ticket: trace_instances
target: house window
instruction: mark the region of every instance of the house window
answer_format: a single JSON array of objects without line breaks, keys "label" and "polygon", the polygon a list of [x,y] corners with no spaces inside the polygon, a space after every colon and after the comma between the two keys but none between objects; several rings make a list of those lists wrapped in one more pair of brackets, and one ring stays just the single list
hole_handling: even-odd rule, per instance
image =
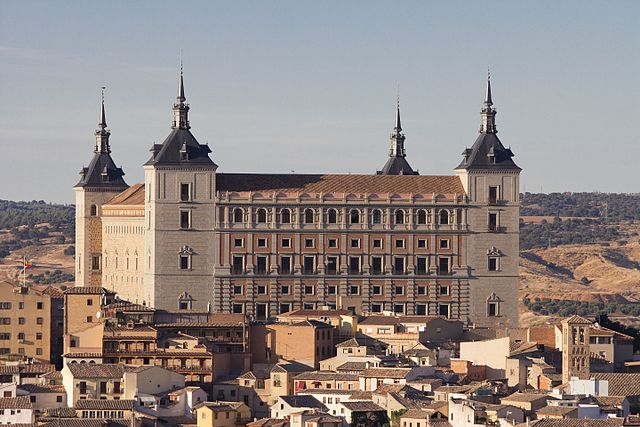
[{"label": "house window", "polygon": [[334,285],[329,285],[327,288],[327,294],[330,295],[336,295],[337,291],[337,287]]},{"label": "house window", "polygon": [[303,274],[315,274],[315,257],[313,256],[304,256],[303,263]]},{"label": "house window", "polygon": [[450,224],[449,223],[449,212],[446,210],[440,210],[439,215],[439,224],[444,225]]},{"label": "house window", "polygon": [[359,248],[360,246],[360,240],[358,239],[351,239],[351,248]]},{"label": "house window", "polygon": [[488,230],[491,231],[497,231],[499,230],[498,225],[498,213],[489,213],[488,216]]},{"label": "house window", "polygon": [[238,238],[234,239],[234,247],[243,247],[243,239],[241,238]]},{"label": "house window", "polygon": [[306,224],[313,224],[314,222],[314,213],[313,209],[306,209],[304,215],[304,220]]},{"label": "house window", "polygon": [[304,294],[307,295],[313,295],[314,293],[314,289],[313,285],[305,285],[304,288]]},{"label": "house window", "polygon": [[496,205],[498,202],[498,187],[496,186],[489,186],[488,191],[489,204],[492,205]]},{"label": "house window", "polygon": [[243,221],[243,210],[240,208],[235,208],[233,212],[233,222],[236,223],[242,223]]},{"label": "house window", "polygon": [[417,315],[426,315],[427,313],[427,308],[426,304],[416,304],[415,309],[416,316]]},{"label": "house window", "polygon": [[256,318],[259,320],[266,320],[267,314],[267,304],[262,303],[258,303],[257,305],[256,303]]},{"label": "house window", "polygon": [[448,274],[450,270],[449,263],[449,258],[447,257],[440,257],[438,261],[438,274]]},{"label": "house window", "polygon": [[334,209],[329,209],[328,212],[327,217],[328,215],[328,221],[326,221],[330,224],[336,224],[337,222],[337,211]]},{"label": "house window", "polygon": [[280,290],[282,295],[289,295],[290,293],[290,289],[289,285],[281,285]]},{"label": "house window", "polygon": [[181,183],[180,186],[180,199],[182,202],[186,202],[191,200],[191,187],[189,183]]},{"label": "house window", "polygon": [[360,211],[357,209],[352,209],[350,213],[350,223],[353,224],[359,224],[360,222]]},{"label": "house window", "polygon": [[360,272],[360,258],[358,257],[349,257],[349,273],[352,274],[359,274]]},{"label": "house window", "polygon": [[395,247],[398,248],[404,248],[405,246],[405,241],[402,239],[396,239],[395,242]]},{"label": "house window", "polygon": [[95,255],[91,257],[92,261],[92,266],[91,266],[93,271],[97,271],[100,270],[100,257],[99,255]]},{"label": "house window", "polygon": [[396,314],[403,314],[405,309],[405,305],[400,303],[393,305],[393,312]]},{"label": "house window", "polygon": [[190,295],[186,293],[183,293],[178,300],[178,306],[179,310],[191,310],[192,308],[192,299]]},{"label": "house window", "polygon": [[265,209],[262,208],[257,210],[256,221],[258,223],[266,223],[267,221],[267,213]]},{"label": "house window", "polygon": [[443,317],[448,318],[450,317],[450,304],[442,304],[442,303],[438,305],[438,315]]},{"label": "house window", "polygon": [[183,229],[190,229],[191,227],[191,211],[185,210],[181,210],[180,213],[180,228]]},{"label": "house window", "polygon": [[403,257],[395,257],[394,260],[394,274],[405,274],[405,261]]},{"label": "house window", "polygon": [[445,285],[439,285],[438,289],[439,291],[439,295],[447,296],[450,292],[448,291],[450,290],[449,286]]},{"label": "house window", "polygon": [[328,256],[327,259],[326,273],[329,274],[336,274],[337,272],[338,262],[338,258],[334,256]]},{"label": "house window", "polygon": [[424,275],[427,274],[428,265],[427,258],[428,257],[417,257],[416,260],[416,274],[420,275]]},{"label": "house window", "polygon": [[374,239],[373,242],[373,247],[376,248],[382,248],[382,239]]},{"label": "house window", "polygon": [[425,239],[418,239],[418,242],[417,247],[420,248],[427,248],[427,240]]},{"label": "house window", "polygon": [[419,210],[417,214],[417,222],[420,226],[421,225],[427,224],[427,214],[425,210]]},{"label": "house window", "polygon": [[267,272],[267,256],[257,256],[256,259],[256,266],[255,270],[256,274],[266,274]]},{"label": "house window", "polygon": [[258,247],[263,248],[267,247],[267,239],[263,238],[259,238],[257,241],[258,245]]},{"label": "house window", "polygon": [[441,239],[439,243],[440,250],[441,249],[449,249],[450,247],[450,243],[449,239]]},{"label": "house window", "polygon": [[189,254],[181,254],[180,257],[180,269],[183,270],[190,270],[191,268],[191,255]]},{"label": "house window", "polygon": [[417,289],[417,293],[419,296],[423,296],[427,294],[427,287],[425,286],[418,286]]},{"label": "house window", "polygon": [[400,209],[395,212],[395,224],[404,224],[405,214],[403,210]]},{"label": "house window", "polygon": [[242,295],[243,293],[243,289],[242,285],[234,285],[233,287],[233,291],[234,295]]},{"label": "house window", "polygon": [[358,295],[360,294],[360,290],[359,286],[355,285],[351,285],[349,288],[350,295]]},{"label": "house window", "polygon": [[490,317],[494,317],[498,315],[498,302],[488,302],[487,311],[487,315]]},{"label": "house window", "polygon": [[404,287],[402,286],[395,286],[394,294],[397,295],[404,295]]},{"label": "house window", "polygon": [[268,294],[267,293],[267,286],[265,285],[258,285],[257,288],[257,294],[262,295]]},{"label": "house window", "polygon": [[292,272],[291,257],[287,256],[282,256],[280,260],[280,273],[283,274],[289,274]]},{"label": "house window", "polygon": [[36,324],[40,325],[44,324],[44,320],[43,317],[37,317],[36,320]]},{"label": "house window", "polygon": [[382,304],[378,303],[372,303],[371,306],[371,312],[374,313],[378,313],[382,312]]},{"label": "house window", "polygon": [[331,248],[337,248],[337,239],[333,238],[329,239],[328,240],[328,247]]},{"label": "house window", "polygon": [[374,285],[372,288],[372,294],[375,295],[382,295],[382,287],[378,285]]},{"label": "house window", "polygon": [[292,223],[291,222],[291,213],[289,209],[282,209],[281,212],[281,223],[286,224]]},{"label": "house window", "polygon": [[238,255],[234,255],[232,261],[232,274],[242,274],[244,271],[244,256]]},{"label": "house window", "polygon": [[285,248],[290,248],[291,246],[291,239],[289,238],[283,238],[282,241],[282,247]]},{"label": "house window", "polygon": [[235,314],[239,314],[244,312],[244,305],[239,303],[236,303],[232,305],[232,312]]},{"label": "house window", "polygon": [[90,210],[90,216],[97,216],[97,206],[95,205],[91,205]]},{"label": "house window", "polygon": [[281,303],[280,306],[280,314],[289,312],[291,307],[289,303]]},{"label": "house window", "polygon": [[499,258],[494,256],[490,256],[489,258],[488,256],[488,270],[491,271],[497,271],[499,270],[498,263]]},{"label": "house window", "polygon": [[314,239],[313,239],[307,238],[309,239],[305,239],[305,248],[314,248]]},{"label": "house window", "polygon": [[378,275],[378,274],[382,274],[383,270],[383,258],[381,257],[375,256],[377,257],[372,257],[371,262],[371,274]]},{"label": "house window", "polygon": [[380,210],[379,209],[375,209],[372,214],[372,223],[376,225],[383,223],[382,222],[382,214]]}]

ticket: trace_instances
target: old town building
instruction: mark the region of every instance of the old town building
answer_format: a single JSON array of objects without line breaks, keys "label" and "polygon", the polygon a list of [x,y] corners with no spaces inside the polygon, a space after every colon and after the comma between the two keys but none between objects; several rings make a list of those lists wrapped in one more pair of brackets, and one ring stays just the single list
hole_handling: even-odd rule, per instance
[{"label": "old town building", "polygon": [[398,105],[388,161],[379,172],[368,175],[218,173],[207,144],[200,144],[192,134],[181,72],[170,135],[160,144],[153,144],[151,157],[144,165],[145,182],[128,187],[112,159],[103,101],[94,158],[76,187],[77,249],[76,277],[78,286],[102,286],[131,302],[166,310],[191,310],[245,314],[257,320],[273,319],[278,314],[295,310],[312,310],[327,306],[334,309],[346,309],[359,314],[389,311],[404,315],[429,315],[461,320],[465,325],[502,326],[517,324],[519,205],[519,168],[512,160],[513,154],[498,138],[490,82],[487,82],[479,135],[471,147],[464,150],[462,161],[449,176],[420,175],[408,164]]}]

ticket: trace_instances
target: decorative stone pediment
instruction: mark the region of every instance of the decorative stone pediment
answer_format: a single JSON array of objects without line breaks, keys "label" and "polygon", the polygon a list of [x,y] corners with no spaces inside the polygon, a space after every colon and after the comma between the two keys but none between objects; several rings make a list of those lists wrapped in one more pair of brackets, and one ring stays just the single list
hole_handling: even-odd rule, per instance
[{"label": "decorative stone pediment", "polygon": [[182,246],[179,252],[180,255],[193,255],[194,252],[192,248],[188,246],[184,245],[186,246]]},{"label": "decorative stone pediment", "polygon": [[487,255],[492,256],[503,256],[503,254],[500,250],[495,247],[491,247],[491,248],[487,250]]}]

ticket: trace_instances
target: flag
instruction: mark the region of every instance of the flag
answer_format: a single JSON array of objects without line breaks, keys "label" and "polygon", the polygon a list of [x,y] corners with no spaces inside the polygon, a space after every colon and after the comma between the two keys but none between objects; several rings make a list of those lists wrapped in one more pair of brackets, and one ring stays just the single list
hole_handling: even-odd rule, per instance
[{"label": "flag", "polygon": [[27,270],[25,269],[31,268],[33,267],[32,263],[28,260],[26,260],[26,257],[23,257],[22,264],[23,269]]}]

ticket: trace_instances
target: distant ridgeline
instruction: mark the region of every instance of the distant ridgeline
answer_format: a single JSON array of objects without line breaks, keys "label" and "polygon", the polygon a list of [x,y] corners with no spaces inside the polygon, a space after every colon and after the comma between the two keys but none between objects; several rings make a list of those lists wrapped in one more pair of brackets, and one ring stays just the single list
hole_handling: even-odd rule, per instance
[{"label": "distant ridgeline", "polygon": [[73,227],[74,221],[75,209],[73,205],[49,204],[43,201],[19,202],[0,200],[0,229],[10,229],[24,225],[28,225],[32,226],[43,223],[48,223],[56,228]]}]

